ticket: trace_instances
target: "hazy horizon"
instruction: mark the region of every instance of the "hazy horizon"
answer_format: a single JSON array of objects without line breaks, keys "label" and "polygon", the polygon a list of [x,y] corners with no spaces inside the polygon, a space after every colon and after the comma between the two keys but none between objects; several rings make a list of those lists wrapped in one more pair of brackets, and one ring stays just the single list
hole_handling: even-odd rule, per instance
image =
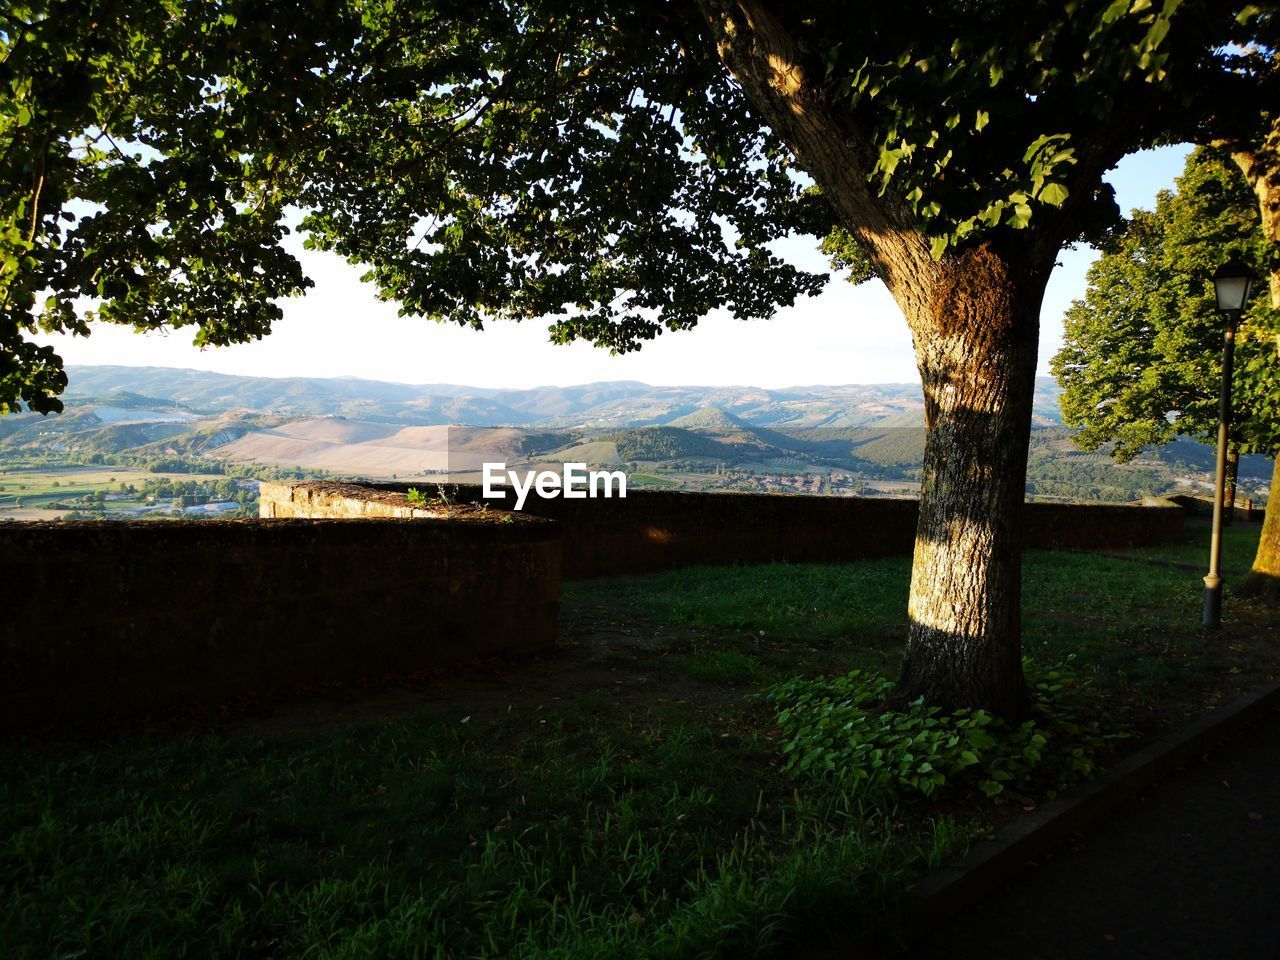
[{"label": "hazy horizon", "polygon": [[[857,381],[838,383],[792,383],[779,386],[767,386],[746,382],[724,383],[656,383],[630,378],[595,380],[565,383],[540,383],[529,386],[514,387],[507,385],[494,386],[450,381],[429,381],[415,382],[356,375],[317,376],[303,375],[243,374],[191,367],[167,366],[152,364],[83,363],[66,365],[69,374],[78,369],[101,369],[105,368],[147,370],[164,370],[176,373],[193,373],[270,380],[290,380],[359,381],[414,388],[470,388],[498,391],[532,391],[542,389],[567,389],[603,385],[633,384],[649,388],[678,388],[715,390],[754,389],[774,392],[811,389],[836,389],[844,387],[919,387],[919,380]],[[1053,380],[1053,377],[1037,373],[1037,380]],[[75,386],[69,383],[68,391]]]}]

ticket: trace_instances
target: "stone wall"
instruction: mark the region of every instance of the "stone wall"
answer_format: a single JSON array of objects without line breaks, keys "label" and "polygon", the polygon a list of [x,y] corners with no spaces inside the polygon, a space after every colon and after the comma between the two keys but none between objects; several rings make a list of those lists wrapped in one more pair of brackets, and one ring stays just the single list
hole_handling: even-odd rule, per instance
[{"label": "stone wall", "polygon": [[[1168,498],[1183,508],[1188,515],[1211,518],[1214,510],[1214,498],[1179,494]],[[1240,521],[1262,523],[1265,516],[1265,506],[1256,506],[1251,499],[1238,500],[1231,512],[1232,519]]]},{"label": "stone wall", "polygon": [[560,575],[560,530],[544,520],[488,514],[387,524],[377,520],[311,521],[136,521],[0,524],[0,564],[9,577],[0,635],[0,714],[10,726],[145,713],[211,700],[416,672],[474,656],[523,654],[552,647],[557,637]]},{"label": "stone wall", "polygon": [[[524,513],[556,521],[564,533],[564,576],[571,578],[648,572],[699,563],[839,561],[911,552],[914,542],[918,504],[912,500],[774,495],[631,491],[625,499],[543,499],[530,495]],[[1163,500],[1149,506],[1027,503],[1025,529],[1027,546],[1081,549],[1110,549],[1169,540],[1181,530],[1185,511]],[[405,485],[306,482],[262,485],[261,508],[265,516],[351,517],[397,516]],[[449,487],[460,502],[481,503],[479,486]],[[499,509],[513,500],[492,500]]]},{"label": "stone wall", "polygon": [[[140,521],[0,524],[0,562],[11,577],[0,627],[0,716],[10,727],[178,710],[203,702],[425,671],[468,657],[523,654],[549,648],[556,641],[560,578],[640,573],[699,563],[835,561],[911,552],[918,505],[907,500],[634,491],[623,500],[530,499],[523,514],[480,503],[479,487],[454,488],[452,506],[408,504],[404,486],[321,483],[262,484],[262,520]],[[1166,502],[1159,506],[1029,504],[1025,527],[1028,546],[1104,549],[1168,540],[1181,529],[1184,510]]]}]

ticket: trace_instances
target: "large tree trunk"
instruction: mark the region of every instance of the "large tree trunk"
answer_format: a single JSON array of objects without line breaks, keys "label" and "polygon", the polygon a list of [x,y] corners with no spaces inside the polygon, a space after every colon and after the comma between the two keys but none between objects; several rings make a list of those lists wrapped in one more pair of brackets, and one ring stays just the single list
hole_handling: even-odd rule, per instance
[{"label": "large tree trunk", "polygon": [[1018,267],[987,246],[972,247],[935,261],[916,214],[905,200],[870,183],[879,151],[848,115],[830,104],[808,77],[798,49],[769,4],[758,0],[698,0],[721,55],[754,106],[790,147],[821,189],[840,222],[857,237],[910,323],[924,384],[929,431],[910,605],[911,627],[899,691],[945,708],[980,707],[1013,719],[1025,715],[1028,699],[1022,673],[1019,626],[1021,526],[1040,299],[1062,237],[1047,229],[1018,247]]},{"label": "large tree trunk", "polygon": [[1252,568],[1242,587],[1242,593],[1272,600],[1280,600],[1280,455],[1277,455],[1272,477],[1261,537]]},{"label": "large tree trunk", "polygon": [[1020,597],[1026,462],[1030,432],[1039,312],[1046,276],[1010,265],[987,247],[965,253],[923,308],[928,317],[913,317],[912,327],[932,326],[934,334],[915,339],[925,398],[928,431],[909,605],[910,633],[898,691],[909,700],[918,697],[945,708],[981,707],[1012,719],[1025,716],[1029,703],[1021,665]]},{"label": "large tree trunk", "polygon": [[[1280,245],[1280,124],[1276,124],[1261,147],[1233,152],[1233,157],[1257,195],[1263,230],[1272,243]],[[1280,454],[1278,454],[1268,499],[1261,538],[1251,571],[1244,585],[1244,592],[1280,600]],[[1273,265],[1269,278],[1273,306],[1280,311],[1280,260]],[[1277,337],[1277,350],[1280,351],[1280,337]]]}]

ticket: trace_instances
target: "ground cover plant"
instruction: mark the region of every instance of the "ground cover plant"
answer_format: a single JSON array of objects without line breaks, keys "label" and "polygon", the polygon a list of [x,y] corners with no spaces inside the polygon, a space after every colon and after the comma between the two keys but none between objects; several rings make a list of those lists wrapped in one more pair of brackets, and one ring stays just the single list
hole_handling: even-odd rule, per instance
[{"label": "ground cover plant", "polygon": [[[1276,675],[1279,659],[1264,608],[1229,600],[1221,634],[1199,632],[1200,581],[1177,565],[1208,536],[1196,526],[1179,543],[1143,550],[1141,558],[1036,551],[1027,556],[1028,676],[1050,688],[1052,716],[1012,735],[973,713],[947,719],[919,705],[889,716],[877,710],[896,658],[910,560],[896,557],[848,564],[694,568],[646,577],[572,583],[565,588],[565,653],[547,662],[450,677],[406,691],[394,709],[374,709],[368,692],[341,701],[341,709],[304,711],[189,730],[166,727],[108,741],[9,741],[0,748],[0,938],[7,956],[670,957],[787,955],[800,940],[848,940],[896,914],[915,879],[989,829],[1183,719]],[[840,762],[802,767],[796,756],[828,749],[800,729],[828,706],[863,733],[828,739]],[[1257,526],[1237,526],[1227,544],[1228,567],[1247,570]],[[904,746],[926,743],[939,757],[936,771],[906,760]],[[864,755],[877,748],[888,761],[871,768]]]},{"label": "ground cover plant", "polygon": [[1094,773],[1097,757],[1106,750],[1108,739],[1097,720],[1084,720],[1070,702],[1060,703],[1055,696],[1076,683],[1078,677],[1068,665],[1046,671],[1034,694],[1032,717],[1014,727],[985,711],[963,708],[947,714],[919,699],[907,703],[895,702],[893,680],[855,670],[841,677],[796,680],[776,686],[767,696],[778,708],[777,720],[783,737],[784,771],[854,784],[864,797],[877,799],[915,795],[930,797],[947,790],[975,786],[986,796],[995,798],[1012,789],[1021,796],[1038,788],[1052,793]]}]

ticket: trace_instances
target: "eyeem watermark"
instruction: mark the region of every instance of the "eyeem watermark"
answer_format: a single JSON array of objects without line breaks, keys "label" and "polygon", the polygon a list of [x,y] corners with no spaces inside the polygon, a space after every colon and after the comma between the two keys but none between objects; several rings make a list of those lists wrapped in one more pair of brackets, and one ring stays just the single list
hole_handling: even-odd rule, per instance
[{"label": "eyeem watermark", "polygon": [[506,498],[505,486],[509,483],[514,488],[516,500],[514,510],[521,510],[531,490],[544,499],[562,496],[567,499],[596,498],[626,497],[627,477],[623,471],[588,471],[586,463],[564,463],[561,472],[549,471],[522,471],[508,470],[505,463],[483,463],[482,468],[482,497],[487,498]]}]

